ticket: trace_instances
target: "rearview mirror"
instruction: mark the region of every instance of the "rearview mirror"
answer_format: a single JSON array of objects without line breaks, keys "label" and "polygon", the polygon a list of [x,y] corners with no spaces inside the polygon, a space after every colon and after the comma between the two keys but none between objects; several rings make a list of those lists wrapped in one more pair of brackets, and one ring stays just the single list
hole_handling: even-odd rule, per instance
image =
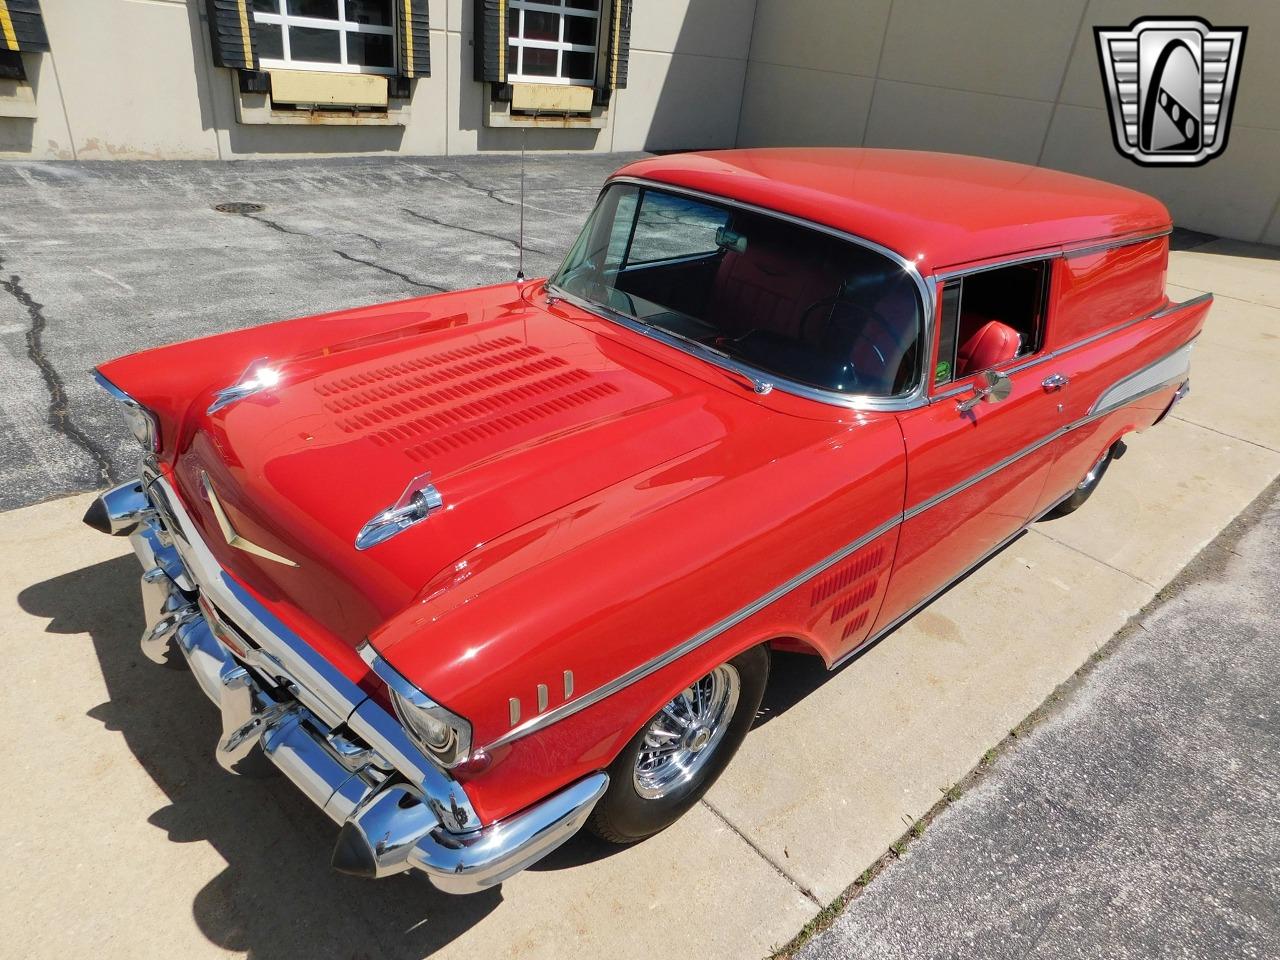
[{"label": "rearview mirror", "polygon": [[961,412],[967,412],[971,410],[981,402],[993,403],[1003,401],[1012,393],[1012,382],[1006,374],[993,370],[989,370],[982,373],[972,387],[974,394],[957,402],[957,409]]}]

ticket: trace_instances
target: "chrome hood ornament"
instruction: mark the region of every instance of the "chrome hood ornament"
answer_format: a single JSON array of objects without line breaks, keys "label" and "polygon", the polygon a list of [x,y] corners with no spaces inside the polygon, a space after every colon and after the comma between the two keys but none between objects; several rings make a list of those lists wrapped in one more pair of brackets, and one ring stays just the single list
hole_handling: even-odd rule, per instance
[{"label": "chrome hood ornament", "polygon": [[443,497],[436,487],[428,482],[431,475],[428,471],[414,478],[395,502],[372,518],[361,528],[355,540],[356,550],[364,550],[390,539],[409,527],[425,519],[432,514],[444,508]]},{"label": "chrome hood ornament", "polygon": [[201,482],[223,537],[230,546],[259,557],[291,567],[299,567],[296,562],[264,548],[240,536],[231,523],[212,486],[207,473],[201,472]]},{"label": "chrome hood ornament", "polygon": [[250,363],[241,376],[231,385],[216,391],[214,399],[206,411],[207,415],[211,415],[229,405],[267,389],[273,388],[281,382],[282,376],[278,369],[269,365],[267,358],[262,357]]}]

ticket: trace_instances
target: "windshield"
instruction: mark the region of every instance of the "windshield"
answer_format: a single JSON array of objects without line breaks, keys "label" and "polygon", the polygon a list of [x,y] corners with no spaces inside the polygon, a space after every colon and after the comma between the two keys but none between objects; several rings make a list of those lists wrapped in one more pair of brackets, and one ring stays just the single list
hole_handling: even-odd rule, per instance
[{"label": "windshield", "polygon": [[886,397],[907,393],[917,384],[917,349],[922,339],[922,308],[916,285],[906,269],[880,253],[821,231],[769,215],[647,187],[618,183],[607,188],[552,284],[565,293],[702,346],[767,374],[828,391]]}]

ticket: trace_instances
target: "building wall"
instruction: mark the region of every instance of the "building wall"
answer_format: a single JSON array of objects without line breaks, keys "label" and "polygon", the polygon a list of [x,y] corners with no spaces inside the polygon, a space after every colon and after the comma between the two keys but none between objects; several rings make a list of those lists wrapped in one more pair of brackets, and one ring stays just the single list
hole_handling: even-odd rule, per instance
[{"label": "building wall", "polygon": [[633,20],[629,87],[614,92],[603,129],[530,129],[492,128],[484,124],[485,86],[473,80],[473,8],[470,0],[431,0],[432,76],[415,81],[407,122],[401,126],[246,125],[236,122],[235,71],[213,66],[202,0],[41,0],[52,52],[24,55],[24,64],[36,97],[36,119],[0,117],[0,157],[38,159],[218,159],[345,154],[441,155],[519,149],[524,139],[529,149],[606,151],[730,146],[735,141],[755,0],[638,0]]},{"label": "building wall", "polygon": [[[1232,237],[1280,243],[1280,4],[1270,0],[830,0],[634,0],[629,86],[614,92],[603,129],[517,129],[485,126],[485,86],[473,80],[472,0],[430,0],[433,76],[416,81],[404,126],[247,125],[236,122],[235,73],[213,66],[202,0],[41,0],[53,52],[23,55],[36,100],[35,119],[0,116],[0,157],[40,159],[219,159],[350,154],[440,155],[519,149],[617,151],[818,144],[908,147],[981,154],[1074,171],[1143,189],[1164,199],[1181,225]],[[1142,168],[1116,153],[1112,141],[1092,32],[1093,25],[1126,25],[1138,15],[1198,14],[1217,24],[1250,26],[1227,153],[1196,169]]]},{"label": "building wall", "polygon": [[[1076,172],[1134,187],[1162,198],[1182,226],[1231,237],[1280,243],[1280,7],[1270,0],[971,0],[943,3],[933,0],[758,0],[737,138],[739,146],[798,144],[860,145],[941,150],[991,156]],[[1216,25],[1250,27],[1227,151],[1199,168],[1143,168],[1117,153],[1113,145],[1093,33],[1094,25],[1126,26],[1139,15],[1199,15]]]}]

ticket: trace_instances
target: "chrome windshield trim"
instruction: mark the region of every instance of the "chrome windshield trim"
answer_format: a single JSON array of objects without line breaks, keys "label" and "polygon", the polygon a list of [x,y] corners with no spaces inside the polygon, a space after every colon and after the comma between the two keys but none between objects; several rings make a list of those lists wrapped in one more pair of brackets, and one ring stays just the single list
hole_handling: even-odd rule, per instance
[{"label": "chrome windshield trim", "polygon": [[[936,305],[933,284],[924,280],[915,263],[896,251],[868,239],[830,226],[765,207],[660,181],[634,177],[619,177],[608,180],[600,195],[613,184],[628,184],[668,192],[764,215],[823,233],[854,244],[886,257],[899,266],[910,276],[920,296],[922,345],[930,345],[929,350],[917,350],[917,384],[909,393],[893,397],[879,397],[862,394],[843,394],[792,381],[761,369],[718,354],[692,354],[710,363],[746,376],[755,381],[767,381],[781,391],[832,406],[861,410],[898,411],[915,408],[926,403],[926,355],[931,349]],[[665,332],[606,307],[572,295],[549,281],[546,288],[556,297],[563,299],[588,312],[691,354],[688,340],[664,336]]]},{"label": "chrome windshield trim", "polygon": [[[650,675],[730,629],[889,531],[986,479],[1055,440],[1161,388],[1156,388],[1128,398],[1118,405],[1094,411],[1079,419],[1054,430],[1031,444],[949,488],[888,519],[872,530],[740,609],[674,647],[574,700],[524,722],[481,748],[487,752],[545,728],[603,700],[620,690]],[[1144,369],[1150,369],[1190,348],[1190,341]],[[1108,389],[1112,389],[1135,375],[1130,374]],[[836,662],[841,663],[857,651],[851,651]],[[887,628],[878,633],[877,637],[889,632]],[[866,641],[856,649],[864,648],[871,641]]]}]

